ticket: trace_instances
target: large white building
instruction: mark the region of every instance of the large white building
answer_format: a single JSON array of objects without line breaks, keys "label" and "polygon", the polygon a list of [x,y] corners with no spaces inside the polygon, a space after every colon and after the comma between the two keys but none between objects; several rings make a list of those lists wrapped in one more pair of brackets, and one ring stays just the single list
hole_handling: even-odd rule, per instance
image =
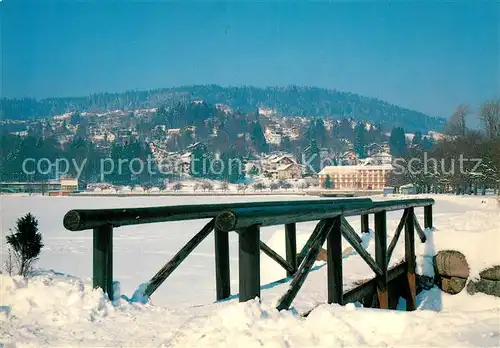
[{"label": "large white building", "polygon": [[329,176],[332,184],[332,188],[337,189],[370,190],[382,190],[387,184],[388,175],[393,168],[391,164],[386,164],[382,165],[362,165],[340,166],[327,166],[318,174],[321,186],[323,187],[327,176]]}]

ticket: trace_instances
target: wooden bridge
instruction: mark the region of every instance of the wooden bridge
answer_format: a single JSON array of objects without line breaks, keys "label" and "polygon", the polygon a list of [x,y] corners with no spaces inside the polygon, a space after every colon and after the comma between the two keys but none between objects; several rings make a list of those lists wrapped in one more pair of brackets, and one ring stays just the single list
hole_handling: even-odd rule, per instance
[{"label": "wooden bridge", "polygon": [[[145,295],[150,296],[204,239],[213,231],[215,246],[216,284],[216,300],[228,299],[231,295],[228,233],[237,233],[239,242],[239,302],[261,297],[260,270],[260,250],[266,254],[283,267],[292,279],[287,291],[278,302],[277,309],[288,309],[304,282],[316,259],[322,245],[327,242],[327,275],[328,303],[370,302],[374,293],[379,308],[389,308],[389,289],[392,281],[406,289],[397,291],[406,298],[407,310],[414,310],[416,306],[415,247],[415,231],[424,243],[425,235],[417,220],[414,209],[424,207],[424,228],[433,228],[432,209],[434,199],[412,199],[381,201],[375,202],[368,198],[285,201],[197,205],[89,210],[71,210],[65,216],[63,222],[66,229],[73,231],[93,230],[93,286],[101,288],[112,301],[113,293],[113,229],[122,226],[199,219],[211,219],[208,223],[178,251],[166,265],[149,280]],[[343,236],[374,272],[375,277],[346,292],[343,288],[342,254],[341,245]],[[260,227],[285,225],[286,258],[282,257],[260,240]],[[369,214],[374,214],[375,246],[375,259],[362,247],[360,237],[345,218],[360,215],[362,232],[369,232]],[[296,223],[319,220],[305,246],[298,252],[296,246]],[[388,269],[391,256],[403,229],[405,237],[405,259],[392,269]],[[387,212],[402,210],[402,215],[392,240],[387,247]]]}]

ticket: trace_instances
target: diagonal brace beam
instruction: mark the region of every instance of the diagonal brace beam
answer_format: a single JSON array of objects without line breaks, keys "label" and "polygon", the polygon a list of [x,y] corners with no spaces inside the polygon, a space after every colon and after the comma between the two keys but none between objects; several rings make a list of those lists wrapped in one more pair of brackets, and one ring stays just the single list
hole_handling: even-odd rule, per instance
[{"label": "diagonal brace beam", "polygon": [[389,264],[392,254],[396,246],[403,228],[404,228],[405,225],[409,214],[407,209],[405,209],[402,217],[400,221],[393,237],[387,251],[387,264]]},{"label": "diagonal brace beam", "polygon": [[313,236],[317,236],[312,244],[305,257],[303,262],[300,266],[290,284],[288,291],[279,299],[277,307],[278,310],[288,309],[304,282],[311,268],[315,261],[321,247],[325,242],[328,235],[334,227],[334,219],[330,218],[329,219],[321,220],[317,225],[313,234]]},{"label": "diagonal brace beam", "polygon": [[157,274],[155,274],[149,282],[145,292],[146,296],[150,296],[185,259],[212,231],[214,229],[214,225],[215,219],[213,219],[205,225],[202,230],[189,240],[187,244],[180,250],[174,256]]},{"label": "diagonal brace beam", "polygon": [[363,247],[357,240],[355,231],[345,218],[346,217],[342,217],[341,222],[341,226],[342,234],[344,237],[351,245],[354,249],[363,259],[378,276],[382,275],[383,273],[382,269],[380,268],[372,257]]},{"label": "diagonal brace beam", "polygon": [[414,225],[415,231],[416,231],[422,243],[425,243],[427,238],[418,221],[415,214],[413,212],[412,217],[413,215]]},{"label": "diagonal brace beam", "polygon": [[316,225],[315,229],[305,244],[302,248],[300,253],[297,256],[297,265],[300,265],[308,252],[317,239],[321,231],[321,228],[325,225],[327,220],[322,220]]}]

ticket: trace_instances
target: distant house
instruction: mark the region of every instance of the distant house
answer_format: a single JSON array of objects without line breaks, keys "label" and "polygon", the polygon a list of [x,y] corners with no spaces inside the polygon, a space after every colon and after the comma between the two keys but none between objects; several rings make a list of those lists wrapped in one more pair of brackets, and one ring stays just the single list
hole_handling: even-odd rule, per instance
[{"label": "distant house", "polygon": [[78,179],[72,178],[67,178],[65,179],[61,179],[60,181],[61,187],[61,191],[66,192],[70,192],[77,191],[78,189]]},{"label": "distant house", "polygon": [[408,184],[400,187],[400,193],[408,195],[414,194],[418,193],[416,191],[416,187],[412,184]]},{"label": "distant house", "polygon": [[59,180],[59,190],[49,190],[48,192],[49,196],[66,196],[73,192],[78,191],[78,179],[72,178],[65,178]]},{"label": "distant house", "polygon": [[291,163],[278,167],[276,170],[277,175],[277,179],[283,180],[296,179],[302,178],[302,173],[303,169],[302,165],[300,165],[295,163]]},{"label": "distant house", "polygon": [[383,145],[376,143],[372,143],[372,144],[365,146],[365,151],[368,156],[373,156],[381,152],[383,152]]},{"label": "distant house", "polygon": [[190,152],[188,152],[181,155],[180,159],[181,165],[181,169],[182,173],[190,173],[191,171],[191,157],[192,153]]},{"label": "distant house", "polygon": [[266,130],[265,134],[264,135],[267,143],[271,144],[275,144],[277,145],[281,144],[282,139],[282,135],[279,133],[271,131]]},{"label": "distant house", "polygon": [[276,114],[276,111],[272,109],[264,107],[259,107],[259,111],[258,109],[259,114],[264,116],[269,117]]},{"label": "distant house", "polygon": [[340,156],[340,164],[345,165],[356,165],[358,162],[358,156],[353,151],[349,151],[344,153]]},{"label": "distant house", "polygon": [[379,152],[368,158],[364,160],[364,164],[367,165],[380,165],[391,164],[393,159],[392,155],[388,153],[384,152]]},{"label": "distant house", "polygon": [[266,170],[277,170],[277,168],[282,166],[296,163],[295,159],[291,156],[285,155],[272,155],[265,159],[265,164],[264,166]]},{"label": "distant house", "polygon": [[167,132],[168,135],[180,135],[181,131],[181,129],[179,128],[175,129],[168,129]]},{"label": "distant house", "polygon": [[434,140],[437,141],[445,139],[447,139],[451,138],[451,137],[442,133],[437,132],[433,131],[429,131],[428,134],[429,137]]},{"label": "distant house", "polygon": [[395,191],[394,187],[384,187],[383,192],[384,195],[391,194],[395,193]]}]

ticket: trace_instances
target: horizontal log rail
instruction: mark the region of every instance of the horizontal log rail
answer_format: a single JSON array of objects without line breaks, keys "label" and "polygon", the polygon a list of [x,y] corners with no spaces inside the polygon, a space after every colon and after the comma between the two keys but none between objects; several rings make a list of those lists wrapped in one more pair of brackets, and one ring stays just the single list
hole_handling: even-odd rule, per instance
[{"label": "horizontal log rail", "polygon": [[[289,308],[309,274],[323,244],[327,242],[328,303],[338,303],[351,302],[370,292],[376,292],[380,308],[388,308],[388,282],[404,275],[408,285],[407,310],[415,309],[415,255],[414,234],[417,233],[421,241],[425,243],[425,234],[417,220],[414,209],[424,207],[424,228],[433,228],[432,207],[434,199],[408,199],[384,201],[373,201],[368,198],[346,198],[342,199],[325,199],[214,204],[115,209],[71,210],[64,216],[63,223],[66,229],[73,231],[93,230],[93,283],[95,288],[101,288],[112,300],[113,238],[114,228],[130,225],[203,219],[209,219],[205,226],[195,235],[147,283],[145,294],[149,297],[209,234],[214,233],[216,276],[216,300],[228,299],[231,295],[228,233],[236,232],[238,236],[239,260],[239,301],[243,302],[260,296],[260,255],[261,251],[283,267],[291,281],[288,289],[278,301],[277,308],[281,310]],[[374,278],[347,292],[343,293],[342,270],[342,236],[374,272]],[[285,225],[285,256],[280,255],[260,239],[260,227]],[[361,216],[361,233],[369,232],[369,214],[374,214],[375,230],[375,258],[363,247],[361,237],[345,218],[352,216]],[[314,230],[298,254],[296,243],[296,223],[318,220]],[[395,269],[388,269],[389,262],[403,229],[405,233],[405,260]],[[389,246],[387,248],[387,212],[403,210],[403,214]]]},{"label": "horizontal log rail", "polygon": [[115,227],[142,224],[164,222],[212,218],[226,210],[234,208],[243,208],[280,206],[287,207],[298,205],[319,204],[336,204],[344,201],[364,203],[368,203],[372,200],[368,198],[358,198],[354,199],[322,199],[291,201],[249,202],[241,203],[227,203],[200,205],[189,205],[133,208],[97,209],[83,209],[71,210],[64,216],[63,223],[64,227],[71,231],[79,231],[97,228],[108,225]]},{"label": "horizontal log rail", "polygon": [[283,205],[277,205],[262,207],[257,206],[253,207],[244,207],[231,209],[224,212],[217,216],[216,221],[216,226],[223,231],[229,232],[229,231],[242,229],[253,225],[266,226],[271,226],[284,224],[319,220],[336,217],[340,215],[347,216],[352,216],[368,214],[373,214],[385,211],[393,211],[405,209],[411,207],[423,207],[430,204],[434,204],[434,200],[430,199],[415,199],[372,202],[350,202],[346,199],[341,202],[336,202],[317,204],[313,203],[305,204],[297,204],[292,207]]}]

